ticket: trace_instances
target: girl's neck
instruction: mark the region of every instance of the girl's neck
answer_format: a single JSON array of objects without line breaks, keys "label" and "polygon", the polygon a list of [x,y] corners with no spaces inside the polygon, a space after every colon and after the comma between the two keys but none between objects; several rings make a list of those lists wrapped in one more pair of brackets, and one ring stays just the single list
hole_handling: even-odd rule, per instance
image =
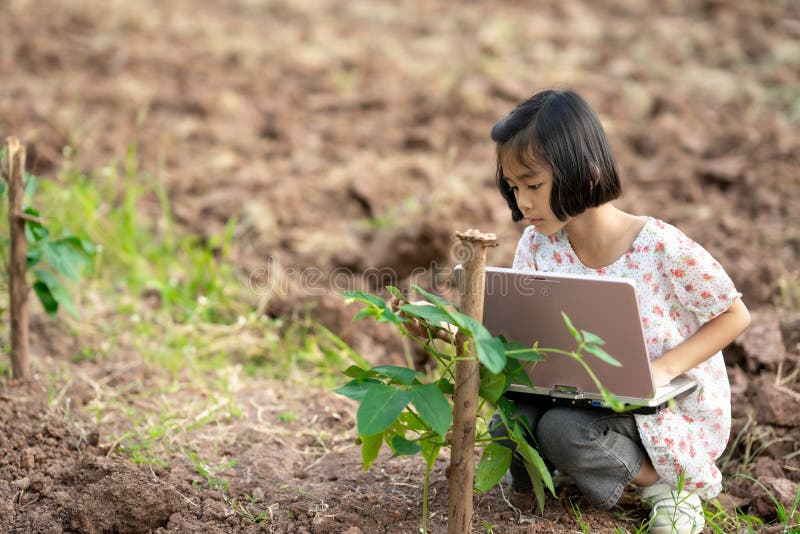
[{"label": "girl's neck", "polygon": [[613,263],[627,251],[635,240],[645,223],[643,218],[621,211],[609,202],[598,207],[589,209],[583,213],[569,220],[565,226],[571,246],[584,266],[595,269],[604,267]]}]

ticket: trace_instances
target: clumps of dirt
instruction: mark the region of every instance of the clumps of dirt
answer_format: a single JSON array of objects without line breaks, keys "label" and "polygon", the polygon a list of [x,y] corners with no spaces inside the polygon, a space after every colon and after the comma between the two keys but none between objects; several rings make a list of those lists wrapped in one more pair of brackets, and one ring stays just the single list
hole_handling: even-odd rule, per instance
[{"label": "clumps of dirt", "polygon": [[112,532],[137,532],[156,529],[168,523],[170,515],[185,508],[185,504],[176,491],[148,470],[135,466],[122,457],[106,457],[104,451],[98,447],[98,432],[77,423],[70,424],[64,413],[52,412],[44,401],[44,392],[34,386],[18,385],[0,390],[0,493],[3,505],[0,511],[0,527],[7,532],[59,532],[63,529],[91,533]]},{"label": "clumps of dirt", "polygon": [[37,385],[7,384],[0,388],[0,530],[7,532],[55,532],[70,531],[90,533],[120,532],[173,531],[173,521],[184,524],[208,512],[197,513],[191,502],[206,503],[194,494],[203,494],[192,485],[192,476],[186,476],[176,484],[171,478],[173,472],[153,467],[134,465],[127,459],[117,455],[108,456],[109,446],[99,446],[100,437],[97,429],[59,408],[57,403],[48,405],[46,392]]},{"label": "clumps of dirt", "polygon": [[751,310],[751,324],[747,331],[737,340],[736,344],[745,357],[744,366],[750,373],[754,373],[763,368],[768,367],[774,369],[785,359],[787,350],[784,341],[779,313],[775,309],[768,308],[764,309]]},{"label": "clumps of dirt", "polygon": [[752,327],[732,346],[729,371],[732,392],[733,424],[727,462],[723,470],[725,489],[729,496],[740,509],[750,508],[767,521],[777,519],[777,507],[773,497],[787,510],[791,509],[800,480],[800,414],[797,409],[800,404],[800,359],[793,333],[783,336],[791,322],[781,322],[779,315],[772,310],[757,310],[752,313]]}]

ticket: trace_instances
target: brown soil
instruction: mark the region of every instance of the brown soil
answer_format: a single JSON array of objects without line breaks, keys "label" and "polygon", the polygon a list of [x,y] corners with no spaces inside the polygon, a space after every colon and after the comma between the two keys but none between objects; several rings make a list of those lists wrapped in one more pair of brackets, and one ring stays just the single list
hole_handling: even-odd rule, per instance
[{"label": "brown soil", "polygon": [[[392,268],[402,285],[417,268],[428,269],[418,280],[429,286],[431,265],[450,266],[453,231],[473,227],[498,233],[502,245],[490,255],[491,264],[509,264],[519,233],[492,184],[493,156],[488,130],[516,101],[550,85],[575,87],[596,107],[608,130],[626,188],[620,207],[671,221],[709,249],[727,268],[754,314],[752,330],[726,352],[734,394],[734,451],[724,470],[731,475],[744,467],[783,499],[800,480],[797,362],[800,338],[800,137],[797,87],[800,80],[800,18],[793,3],[569,1],[529,4],[491,0],[460,5],[439,1],[344,3],[327,0],[198,3],[189,1],[118,3],[95,0],[51,2],[0,1],[0,135],[17,134],[29,148],[31,170],[49,179],[65,164],[90,172],[123,155],[130,142],[136,144],[143,169],[166,184],[174,214],[187,231],[206,237],[219,232],[232,216],[238,221],[234,254],[245,275],[273,260],[283,268],[347,269],[359,281],[368,268]],[[380,460],[365,474],[353,438],[353,404],[330,393],[287,390],[284,384],[247,383],[237,392],[238,404],[251,407],[241,419],[218,425],[218,437],[198,436],[196,445],[239,461],[223,473],[230,486],[226,492],[211,489],[183,455],[175,455],[168,468],[138,467],[117,456],[105,439],[111,429],[92,425],[84,407],[92,398],[91,387],[75,393],[71,403],[48,403],[44,388],[5,385],[0,396],[0,529],[23,532],[257,531],[296,532],[412,532],[420,524],[422,465],[420,460]],[[272,295],[266,312],[278,316],[311,302],[317,316],[373,361],[401,361],[398,339],[377,328],[356,333],[338,296],[313,297],[294,279],[285,295]],[[484,520],[501,532],[579,531],[567,499],[581,500],[572,490],[549,504],[544,518],[532,518],[530,496],[510,496],[529,522],[522,523],[497,489],[476,499],[476,532]],[[131,355],[112,355],[108,364],[67,364],[47,322],[40,322],[33,339],[52,359],[97,383]],[[746,478],[729,478],[727,501],[771,519],[775,512],[761,490]],[[593,532],[604,532],[645,514],[628,497],[612,514],[584,510]],[[432,476],[431,531],[442,532],[446,510],[444,458]],[[288,406],[299,419],[278,425],[274,419]],[[268,518],[262,527],[247,520],[243,509]],[[155,371],[139,366],[130,371],[144,376]],[[764,447],[755,462],[745,454]]]}]

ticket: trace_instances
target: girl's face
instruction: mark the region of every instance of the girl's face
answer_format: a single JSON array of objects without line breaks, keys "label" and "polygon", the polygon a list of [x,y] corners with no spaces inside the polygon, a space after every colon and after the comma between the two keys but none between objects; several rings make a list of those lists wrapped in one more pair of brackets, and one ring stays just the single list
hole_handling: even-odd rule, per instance
[{"label": "girl's face", "polygon": [[537,231],[544,235],[551,235],[562,229],[567,222],[558,219],[552,211],[550,201],[553,180],[552,171],[548,165],[538,163],[531,165],[520,162],[509,150],[500,153],[500,158],[503,175],[514,193],[517,204],[522,213],[526,222],[535,226]]}]

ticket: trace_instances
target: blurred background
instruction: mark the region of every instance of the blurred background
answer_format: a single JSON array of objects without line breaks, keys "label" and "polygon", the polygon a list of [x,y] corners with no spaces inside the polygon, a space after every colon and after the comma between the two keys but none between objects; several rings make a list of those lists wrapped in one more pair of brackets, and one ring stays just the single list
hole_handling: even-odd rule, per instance
[{"label": "blurred background", "polygon": [[[522,228],[514,226],[493,187],[494,157],[488,131],[519,101],[544,88],[574,88],[601,114],[625,183],[622,208],[669,220],[707,248],[727,267],[751,307],[774,304],[797,308],[800,240],[798,186],[800,99],[800,20],[795,2],[659,1],[445,3],[433,1],[384,2],[280,1],[160,2],[33,2],[5,0],[0,40],[0,131],[19,136],[29,147],[30,171],[53,180],[66,165],[89,176],[137,148],[135,166],[163,187],[174,221],[182,230],[207,239],[235,220],[232,257],[247,272],[274,258],[279,266],[333,268],[391,267],[402,276],[414,268],[448,260],[452,231],[473,226],[500,234],[501,245],[489,262],[508,265]],[[143,197],[141,210],[153,209]]]}]

